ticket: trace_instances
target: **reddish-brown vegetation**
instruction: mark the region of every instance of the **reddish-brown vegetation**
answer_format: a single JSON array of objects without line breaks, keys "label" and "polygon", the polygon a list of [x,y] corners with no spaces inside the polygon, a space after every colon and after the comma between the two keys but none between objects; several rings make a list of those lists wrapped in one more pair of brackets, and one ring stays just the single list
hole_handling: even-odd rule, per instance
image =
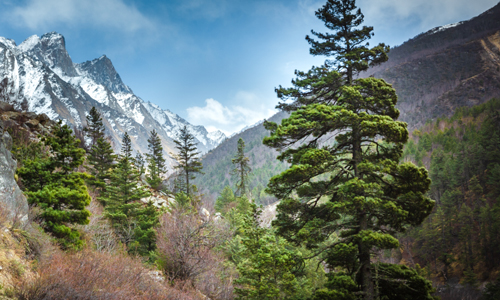
[{"label": "reddish-brown vegetation", "polygon": [[174,210],[169,214],[163,215],[160,221],[161,225],[157,230],[158,234],[157,244],[161,267],[168,280],[175,281],[189,281],[198,290],[212,299],[232,299],[232,281],[235,271],[224,265],[224,261],[218,248],[231,237],[231,232],[224,220],[213,220],[203,221],[198,214],[181,210]]},{"label": "reddish-brown vegetation", "polygon": [[[124,254],[110,254],[86,250],[75,254],[56,253],[49,258],[41,262],[38,268],[37,278],[33,280],[26,280],[20,283],[15,294],[19,300],[28,299],[32,300],[51,299],[203,299],[202,295],[192,289],[179,289],[165,284],[152,270],[145,268],[140,261]],[[187,284],[183,288],[190,288]]]}]

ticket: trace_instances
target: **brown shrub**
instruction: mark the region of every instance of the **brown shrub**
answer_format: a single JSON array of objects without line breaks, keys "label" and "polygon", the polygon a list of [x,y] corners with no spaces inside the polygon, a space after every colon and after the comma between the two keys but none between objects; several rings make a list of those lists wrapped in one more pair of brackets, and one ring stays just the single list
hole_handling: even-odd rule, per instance
[{"label": "brown shrub", "polygon": [[89,219],[89,224],[76,226],[84,235],[87,245],[91,246],[99,252],[107,252],[112,253],[117,251],[121,251],[125,249],[120,243],[119,239],[112,227],[108,219],[104,217],[103,213],[104,209],[100,202],[97,199],[97,192],[93,189],[88,192],[92,199],[91,204],[86,208],[90,211],[91,215]]},{"label": "brown shrub", "polygon": [[161,257],[165,273],[170,280],[194,280],[201,274],[213,268],[214,254],[212,250],[225,242],[229,236],[229,231],[217,223],[212,221],[204,222],[198,214],[190,212],[185,212],[181,210],[175,210],[168,214],[163,215],[160,220],[160,225],[157,231],[158,236],[157,243],[158,251]]},{"label": "brown shrub", "polygon": [[87,250],[74,254],[70,254],[58,252],[48,259],[40,263],[37,279],[31,280],[25,280],[18,284],[15,295],[19,300],[28,299],[32,300],[53,299],[164,299],[201,299],[201,295],[191,290],[179,290],[165,285],[148,269],[143,266],[140,261],[125,255],[103,253]]},{"label": "brown shrub", "polygon": [[232,299],[233,295],[232,279],[236,271],[224,264],[224,260],[217,248],[225,243],[232,234],[227,224],[222,220],[211,220],[204,222],[198,214],[174,209],[170,214],[163,215],[160,220],[160,225],[157,229],[157,246],[162,269],[169,280],[188,281],[197,289],[212,299]]}]

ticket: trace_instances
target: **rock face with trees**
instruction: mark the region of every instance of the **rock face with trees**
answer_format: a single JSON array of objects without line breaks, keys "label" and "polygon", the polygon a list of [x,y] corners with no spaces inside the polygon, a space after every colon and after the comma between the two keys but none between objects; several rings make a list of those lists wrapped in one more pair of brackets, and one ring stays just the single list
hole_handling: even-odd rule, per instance
[{"label": "rock face with trees", "polygon": [[[273,223],[279,234],[297,245],[303,244],[323,257],[330,269],[339,271],[329,273],[327,289],[321,292],[319,298],[355,299],[360,294],[362,299],[376,299],[390,296],[394,288],[409,299],[432,299],[430,283],[420,284],[426,280],[417,276],[405,284],[396,284],[397,280],[409,280],[408,271],[400,266],[374,263],[370,259],[379,250],[397,248],[399,244],[395,235],[421,223],[432,211],[435,202],[426,196],[430,183],[427,171],[410,163],[399,164],[408,135],[406,123],[398,121],[399,112],[395,107],[397,100],[396,91],[381,78],[354,78],[358,74],[387,60],[388,47],[383,44],[370,48],[367,41],[373,34],[373,27],[362,26],[363,16],[353,0],[330,0],[315,13],[331,32],[324,33],[312,32],[317,39],[307,36],[312,55],[323,55],[334,58],[307,72],[296,71],[297,79],[292,81],[294,88],[277,88],[278,97],[284,101],[277,107],[292,114],[279,125],[269,122],[264,124],[272,133],[263,140],[266,145],[283,151],[277,158],[291,164],[290,168],[270,180],[268,190],[280,200],[277,218]],[[324,139],[335,133],[334,143]],[[296,143],[305,140],[300,146]]]},{"label": "rock face with trees", "polygon": [[[28,204],[26,198],[23,194],[16,181],[14,175],[17,168],[17,163],[11,152],[13,145],[13,140],[4,121],[0,119],[0,201],[12,215],[18,214],[20,221],[26,222],[28,214]],[[15,112],[12,106],[4,102],[0,102],[0,115],[2,116],[6,113],[11,113]]]}]

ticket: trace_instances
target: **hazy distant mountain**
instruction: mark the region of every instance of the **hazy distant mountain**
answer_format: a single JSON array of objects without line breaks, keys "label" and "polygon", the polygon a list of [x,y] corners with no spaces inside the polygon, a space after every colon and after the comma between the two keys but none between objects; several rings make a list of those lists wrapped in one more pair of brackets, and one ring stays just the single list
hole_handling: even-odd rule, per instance
[{"label": "hazy distant mountain", "polygon": [[134,94],[131,88],[124,84],[109,58],[104,55],[99,58],[79,64],[73,63],[65,47],[65,40],[62,35],[52,32],[39,37],[35,35],[30,37],[18,46],[13,40],[0,37],[0,96],[20,108],[23,101],[29,110],[39,114],[44,113],[53,119],[62,119],[79,129],[86,125],[86,115],[92,106],[96,106],[103,115],[107,133],[112,138],[115,150],[119,150],[123,132],[128,132],[132,138],[134,149],[147,153],[147,141],[150,130],[155,129],[161,137],[166,153],[174,152],[174,144],[172,140],[182,126],[186,125],[197,139],[199,151],[206,152],[220,143],[226,136],[220,131],[210,133],[202,126],[195,126],[168,110],[163,110],[159,106],[143,100]]}]

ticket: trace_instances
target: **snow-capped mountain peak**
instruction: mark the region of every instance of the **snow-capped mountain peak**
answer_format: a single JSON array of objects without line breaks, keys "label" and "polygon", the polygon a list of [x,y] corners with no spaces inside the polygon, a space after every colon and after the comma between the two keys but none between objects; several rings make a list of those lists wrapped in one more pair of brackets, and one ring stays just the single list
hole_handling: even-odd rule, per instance
[{"label": "snow-capped mountain peak", "polygon": [[115,150],[119,151],[122,136],[126,131],[133,139],[133,146],[136,151],[147,152],[147,140],[151,131],[156,130],[163,142],[166,153],[175,152],[175,146],[173,142],[182,126],[186,125],[197,139],[199,151],[206,152],[216,146],[223,140],[221,133],[210,133],[202,126],[195,126],[168,110],[161,109],[158,105],[146,102],[133,93],[132,89],[124,83],[109,58],[105,55],[93,60],[77,64],[72,62],[71,58],[66,50],[64,36],[52,31],[39,37],[33,34],[18,46],[13,40],[0,37],[0,100],[11,102],[19,108],[24,101],[30,110],[39,114],[44,113],[54,119],[62,119],[76,128],[81,128],[86,125],[86,116],[91,107],[95,106],[102,114],[107,133],[113,141]]},{"label": "snow-capped mountain peak", "polygon": [[36,35],[32,35],[24,41],[17,47],[20,51],[25,52],[27,52],[32,49],[38,44],[40,43],[40,38]]}]

